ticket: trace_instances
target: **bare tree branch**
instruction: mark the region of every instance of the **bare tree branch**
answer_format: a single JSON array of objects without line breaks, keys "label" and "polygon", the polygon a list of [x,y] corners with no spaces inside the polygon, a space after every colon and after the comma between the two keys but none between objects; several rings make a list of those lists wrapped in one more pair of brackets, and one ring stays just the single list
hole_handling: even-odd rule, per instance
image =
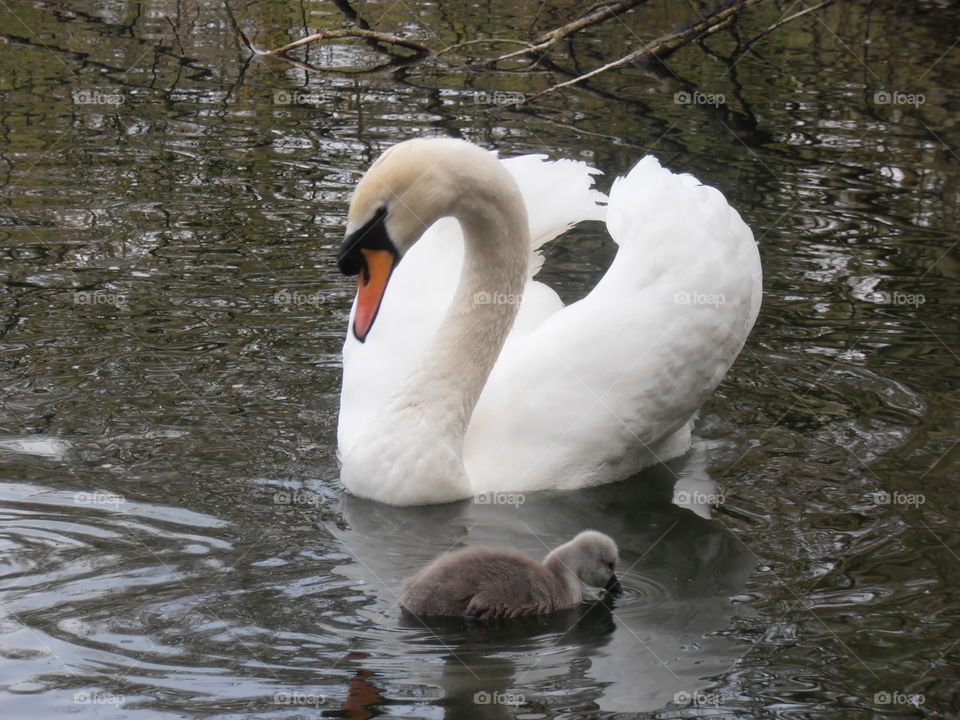
[{"label": "bare tree branch", "polygon": [[436,57],[469,45],[486,43],[493,44],[506,42],[524,45],[522,49],[485,61],[482,65],[486,67],[494,67],[497,63],[516,57],[543,52],[568,35],[616,16],[648,0],[615,0],[603,4],[591,12],[577,20],[551,30],[531,43],[515,39],[501,39],[497,38],[474,40],[456,44],[436,51],[421,43],[395,35],[362,28],[343,29],[318,32],[268,52],[272,55],[285,55],[288,51],[300,46],[321,40],[354,37],[369,39],[410,49],[422,55]]},{"label": "bare tree branch", "polygon": [[782,19],[773,24],[750,40],[746,45],[747,49],[771,32],[777,29],[783,25],[791,21],[807,14],[823,8],[835,2],[835,0],[825,0],[818,4],[807,8]]},{"label": "bare tree branch", "polygon": [[642,47],[616,60],[569,80],[552,86],[526,100],[530,102],[562,88],[572,86],[609,70],[634,62],[640,63],[663,59],[690,42],[702,39],[720,30],[730,22],[744,9],[761,1],[759,0],[741,0],[734,4],[723,7],[686,27],[653,40]]},{"label": "bare tree branch", "polygon": [[528,47],[532,47],[528,42],[512,38],[481,38],[454,44],[440,50],[435,53],[436,56],[440,56],[467,46],[487,44],[500,44],[505,43],[523,45]]},{"label": "bare tree branch", "polygon": [[516,57],[543,52],[568,35],[621,14],[648,0],[617,0],[605,5],[579,19],[549,31],[536,40],[529,47],[509,53],[487,61],[482,65],[492,67],[499,63]]},{"label": "bare tree branch", "polygon": [[300,39],[266,53],[272,55],[283,55],[294,48],[317,41],[328,39],[353,38],[361,38],[373,40],[410,49],[421,55],[432,56],[436,54],[434,50],[419,42],[388,33],[358,28],[349,28],[324,31],[319,32]]},{"label": "bare tree branch", "polygon": [[[300,63],[287,55],[289,51],[312,42],[345,38],[360,38],[412,51],[414,55],[396,56],[404,63],[429,59],[440,65],[443,71],[474,69],[502,72],[497,66],[506,61],[522,57],[533,57],[535,61],[511,72],[528,72],[539,62],[551,60],[546,52],[558,42],[582,30],[622,14],[649,0],[603,0],[589,7],[580,18],[552,29],[530,42],[511,38],[484,38],[465,41],[436,50],[421,42],[389,33],[373,30],[354,14],[350,17],[364,27],[321,31],[267,52],[315,72],[317,68]],[[698,8],[693,8],[698,17],[683,27],[654,39],[624,56],[565,81],[556,84],[526,99],[530,102],[560,89],[576,85],[607,71],[632,63],[661,61],[680,48],[690,43],[702,40],[730,25],[742,11],[765,0],[722,0],[702,17]],[[505,43],[520,45],[516,50],[470,65],[450,63],[440,58],[463,48],[478,45],[495,45]],[[824,0],[781,19],[756,36],[748,43],[748,47],[787,23],[832,4],[836,0]],[[335,0],[337,4],[352,9],[347,0]]]}]

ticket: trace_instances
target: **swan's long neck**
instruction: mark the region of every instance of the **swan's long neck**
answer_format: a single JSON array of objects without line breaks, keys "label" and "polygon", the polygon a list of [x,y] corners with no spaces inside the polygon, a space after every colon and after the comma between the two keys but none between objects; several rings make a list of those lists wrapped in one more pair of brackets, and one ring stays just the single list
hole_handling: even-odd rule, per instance
[{"label": "swan's long neck", "polygon": [[[364,458],[349,482],[353,492],[395,504],[416,504],[442,502],[469,497],[472,493],[462,460],[463,440],[472,412],[513,324],[528,275],[530,248],[526,212],[520,192],[511,176],[491,157],[497,168],[485,167],[485,181],[493,174],[494,182],[478,182],[476,176],[461,177],[464,192],[453,213],[463,228],[465,246],[464,261],[457,290],[438,331],[424,353],[423,360],[370,428],[351,454],[359,451]],[[354,458],[345,458],[343,473],[353,472],[349,466]]]},{"label": "swan's long neck", "polygon": [[444,424],[461,441],[476,403],[513,324],[528,274],[529,246],[526,215],[521,200],[505,193],[503,204],[479,203],[458,217],[464,233],[465,251],[459,285],[444,320],[426,353],[424,362],[399,394],[406,400],[427,401],[443,413]]}]

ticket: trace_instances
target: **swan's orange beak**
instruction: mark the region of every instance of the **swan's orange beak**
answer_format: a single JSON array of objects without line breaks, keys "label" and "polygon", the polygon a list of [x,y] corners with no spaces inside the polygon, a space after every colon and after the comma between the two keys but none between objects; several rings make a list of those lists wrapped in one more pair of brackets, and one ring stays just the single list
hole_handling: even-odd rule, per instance
[{"label": "swan's orange beak", "polygon": [[363,267],[358,275],[358,290],[353,329],[354,334],[360,342],[364,342],[376,318],[389,280],[398,257],[389,250],[359,248],[363,258]]}]

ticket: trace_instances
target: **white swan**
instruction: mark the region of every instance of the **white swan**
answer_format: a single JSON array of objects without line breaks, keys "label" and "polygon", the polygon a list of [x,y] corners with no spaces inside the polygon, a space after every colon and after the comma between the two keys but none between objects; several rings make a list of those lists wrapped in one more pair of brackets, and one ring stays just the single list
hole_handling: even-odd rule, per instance
[{"label": "white swan", "polygon": [[[405,141],[385,151],[358,184],[350,205],[346,235],[338,260],[342,272],[360,277],[343,352],[344,372],[338,433],[342,483],[356,495],[398,505],[439,503],[487,492],[579,488],[623,479],[646,467],[687,451],[695,413],[730,368],[752,327],[761,303],[761,266],[753,234],[720,192],[688,175],[673,175],[649,155],[613,184],[609,200],[592,188],[594,170],[574,160],[550,162],[534,155],[504,160],[466,141],[436,138]],[[555,291],[532,279],[541,262],[536,249],[578,221],[604,219],[619,249],[610,269],[586,297],[564,308]]]}]

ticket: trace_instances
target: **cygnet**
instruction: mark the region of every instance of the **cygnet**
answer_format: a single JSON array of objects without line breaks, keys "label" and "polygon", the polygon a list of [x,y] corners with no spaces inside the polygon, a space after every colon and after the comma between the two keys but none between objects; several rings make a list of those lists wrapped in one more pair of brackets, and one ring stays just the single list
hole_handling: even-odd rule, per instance
[{"label": "cygnet", "polygon": [[473,619],[505,618],[546,613],[575,606],[583,600],[583,583],[602,588],[610,594],[618,594],[621,589],[615,570],[618,560],[618,545],[608,536],[595,530],[587,530],[549,553],[542,565],[516,549],[483,546],[471,547],[442,555],[406,582],[400,605],[416,616],[463,616]]}]

